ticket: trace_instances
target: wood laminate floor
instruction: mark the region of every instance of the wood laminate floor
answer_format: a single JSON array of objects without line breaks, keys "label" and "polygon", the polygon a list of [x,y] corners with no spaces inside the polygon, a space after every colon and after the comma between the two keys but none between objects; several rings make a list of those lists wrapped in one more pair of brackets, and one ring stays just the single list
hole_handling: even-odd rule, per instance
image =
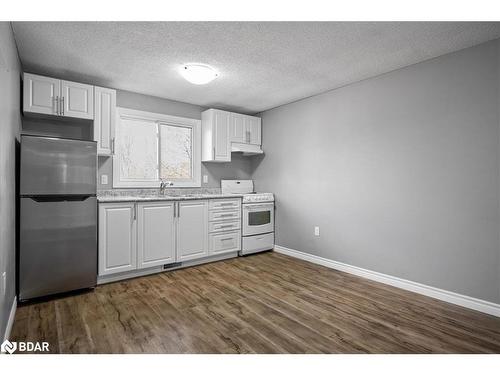
[{"label": "wood laminate floor", "polygon": [[18,307],[11,339],[17,341],[48,341],[52,353],[500,353],[500,319],[413,293],[275,253],[270,252],[99,286],[91,292]]}]

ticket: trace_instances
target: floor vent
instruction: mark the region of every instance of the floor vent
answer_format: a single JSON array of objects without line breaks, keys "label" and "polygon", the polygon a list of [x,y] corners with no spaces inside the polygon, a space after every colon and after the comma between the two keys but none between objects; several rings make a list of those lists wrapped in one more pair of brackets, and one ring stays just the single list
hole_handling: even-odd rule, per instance
[{"label": "floor vent", "polygon": [[163,265],[163,269],[169,269],[179,267],[182,265],[182,262],[177,262],[179,263],[172,263]]}]

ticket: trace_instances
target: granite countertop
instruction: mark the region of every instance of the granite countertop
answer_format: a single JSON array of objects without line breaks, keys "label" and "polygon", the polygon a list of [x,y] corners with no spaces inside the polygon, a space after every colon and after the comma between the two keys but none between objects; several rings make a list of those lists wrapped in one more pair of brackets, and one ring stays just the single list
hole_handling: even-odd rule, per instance
[{"label": "granite countertop", "polygon": [[235,198],[241,198],[243,195],[233,194],[222,194],[219,188],[194,189],[184,190],[179,189],[173,190],[168,190],[163,194],[159,193],[158,189],[122,189],[99,191],[97,195],[97,199],[100,203],[123,202],[137,202],[160,201],[176,201],[208,199]]}]

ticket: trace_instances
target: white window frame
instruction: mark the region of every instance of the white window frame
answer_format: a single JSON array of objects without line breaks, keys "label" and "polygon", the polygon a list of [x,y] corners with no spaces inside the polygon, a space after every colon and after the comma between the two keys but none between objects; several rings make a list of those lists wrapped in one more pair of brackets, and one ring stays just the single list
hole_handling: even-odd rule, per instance
[{"label": "white window frame", "polygon": [[[189,127],[192,129],[192,179],[188,180],[182,179],[168,179],[173,183],[172,188],[183,187],[201,187],[201,120],[180,117],[125,108],[117,107],[116,114],[115,141],[119,142],[119,135],[122,119],[134,119],[147,121],[153,123],[157,128],[158,140],[157,144],[158,150],[158,175],[159,177],[160,145],[159,126],[163,124],[176,126]],[[120,175],[120,159],[118,153],[120,149],[118,142],[115,146],[116,154],[112,155],[113,161],[113,188],[158,188],[161,181],[159,178],[153,181],[151,180],[121,180]]]}]

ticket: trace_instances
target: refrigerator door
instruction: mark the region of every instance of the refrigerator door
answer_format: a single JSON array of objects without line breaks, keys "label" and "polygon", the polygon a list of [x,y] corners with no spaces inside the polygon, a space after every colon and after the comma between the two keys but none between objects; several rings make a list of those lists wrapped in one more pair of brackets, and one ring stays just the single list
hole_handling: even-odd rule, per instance
[{"label": "refrigerator door", "polygon": [[91,141],[84,141],[23,135],[21,141],[20,194],[25,196],[46,195],[96,195],[96,172],[97,158],[96,143]]},{"label": "refrigerator door", "polygon": [[20,248],[19,261],[19,299],[23,300],[79,289],[92,287],[96,286],[97,272],[97,203],[95,197],[73,196],[69,197],[21,198]]}]

